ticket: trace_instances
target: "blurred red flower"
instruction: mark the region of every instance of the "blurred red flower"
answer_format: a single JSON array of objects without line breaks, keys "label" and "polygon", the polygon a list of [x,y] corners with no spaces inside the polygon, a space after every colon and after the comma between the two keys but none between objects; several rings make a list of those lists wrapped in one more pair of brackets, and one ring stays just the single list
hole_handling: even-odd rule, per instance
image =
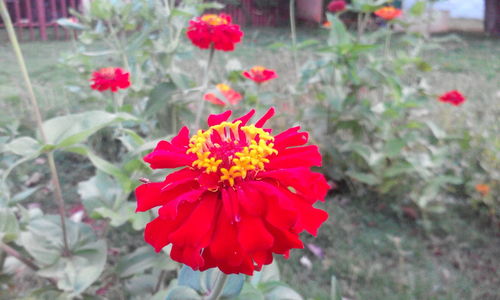
[{"label": "blurred red flower", "polygon": [[477,184],[475,187],[476,191],[480,193],[483,196],[487,196],[490,192],[490,186],[486,184]]},{"label": "blurred red flower", "polygon": [[249,79],[250,79],[259,84],[273,79],[278,78],[278,76],[275,70],[264,68],[266,67],[260,66],[254,66],[248,71],[246,71],[242,72],[242,75]]},{"label": "blurred red flower", "polygon": [[103,68],[97,71],[93,72],[91,80],[92,81],[91,88],[95,90],[102,91],[110,90],[113,92],[117,92],[118,89],[125,89],[130,86],[129,73],[120,68],[106,67],[108,68]]},{"label": "blurred red flower", "polygon": [[[227,85],[222,83],[216,85],[217,90],[226,98],[229,103],[229,104],[234,105],[238,104],[241,100],[242,99],[242,95]],[[208,101],[216,105],[222,106],[226,106],[226,102],[216,97],[218,96],[213,93],[208,93],[204,95],[204,100]]]},{"label": "blurred red flower", "polygon": [[461,105],[462,104],[466,101],[466,99],[460,92],[456,90],[453,90],[445,93],[439,97],[439,101],[452,104],[452,105],[457,106]]},{"label": "blurred red flower", "polygon": [[243,32],[240,29],[239,25],[233,24],[231,22],[231,17],[224,14],[206,14],[200,17],[197,17],[190,21],[187,30],[187,35],[188,37],[194,45],[202,49],[209,49],[212,45],[216,50],[229,51],[233,51],[236,43],[240,42],[243,36]]},{"label": "blurred red flower", "polygon": [[334,0],[330,2],[327,7],[328,11],[335,13],[343,11],[346,9],[346,2],[343,0]]},{"label": "blurred red flower", "polygon": [[168,175],[164,181],[143,184],[136,189],[137,211],[142,212],[160,206],[157,218],[147,224],[144,235],[146,241],[159,251],[168,244],[172,243],[171,258],[200,271],[215,267],[226,273],[242,273],[250,275],[273,261],[273,254],[288,256],[291,249],[304,247],[298,235],[305,230],[316,236],[319,226],[329,217],[326,212],[312,206],[318,200],[323,201],[329,188],[323,174],[309,171],[312,166],[320,166],[322,159],[316,145],[303,146],[308,142],[308,134],[300,131],[300,127],[293,127],[275,136],[271,135],[271,129],[263,128],[265,122],[275,114],[273,108],[254,124],[246,125],[256,111],[252,111],[228,123],[231,111],[208,117],[208,130],[200,130],[190,138],[188,128],[184,127],[170,142],[161,141],[154,150],[143,159],[154,169],[182,168]]},{"label": "blurred red flower", "polygon": [[398,17],[402,14],[402,10],[396,8],[391,6],[386,6],[388,7],[383,7],[375,11],[374,14],[381,18],[385,20],[392,20]]}]

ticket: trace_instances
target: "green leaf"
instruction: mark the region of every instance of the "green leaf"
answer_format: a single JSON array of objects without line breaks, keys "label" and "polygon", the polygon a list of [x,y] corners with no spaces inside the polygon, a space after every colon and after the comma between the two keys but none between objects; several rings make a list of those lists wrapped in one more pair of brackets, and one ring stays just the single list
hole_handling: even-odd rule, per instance
[{"label": "green leaf", "polygon": [[148,99],[145,110],[145,115],[149,115],[153,114],[157,112],[161,109],[170,101],[173,94],[178,91],[177,86],[172,82],[164,82],[155,86],[151,92]]},{"label": "green leaf", "polygon": [[22,233],[20,241],[22,245],[40,267],[38,274],[43,277],[52,278],[56,279],[58,288],[64,291],[69,292],[71,297],[76,297],[82,293],[94,282],[98,279],[104,268],[107,254],[107,248],[104,240],[98,240],[90,227],[82,223],[76,223],[66,219],[66,225],[68,241],[68,246],[71,256],[62,256],[63,251],[62,232],[59,216],[44,216],[35,219],[30,222],[27,227],[27,231]]},{"label": "green leaf", "polygon": [[343,299],[342,294],[342,292],[337,279],[335,275],[332,275],[331,278],[330,284],[331,288],[330,293],[330,299],[333,300],[341,300]]},{"label": "green leaf", "polygon": [[16,239],[19,232],[19,226],[18,221],[14,213],[8,208],[0,208],[0,242],[8,242],[12,241]]},{"label": "green leaf", "polygon": [[189,267],[185,265],[183,265],[183,266],[179,272],[178,279],[178,284],[182,286],[187,286],[199,292],[206,292],[202,290],[201,281],[201,272],[198,272],[193,270]]},{"label": "green leaf", "polygon": [[268,300],[303,300],[302,296],[296,292],[296,291],[289,287],[285,286],[278,286],[269,292],[265,294],[265,299]]},{"label": "green leaf", "polygon": [[179,286],[174,288],[169,292],[169,293],[166,299],[167,300],[200,300],[203,298],[197,294],[195,290],[186,286]]},{"label": "green leaf", "polygon": [[12,197],[9,204],[12,204],[21,202],[27,199],[41,188],[41,186],[37,186],[30,188],[23,190],[23,191],[16,194]]},{"label": "green leaf", "polygon": [[236,299],[239,300],[265,300],[265,298],[261,291],[260,291],[248,282],[245,282],[241,291],[241,292]]},{"label": "green leaf", "polygon": [[103,111],[90,111],[82,113],[74,114],[58,117],[48,120],[43,123],[43,127],[47,138],[47,143],[58,147],[58,148],[70,146],[83,141],[91,135],[103,128],[112,124],[127,121],[137,121],[137,118],[127,113],[120,113],[114,114]]},{"label": "green leaf", "polygon": [[392,139],[388,141],[384,144],[383,150],[384,154],[388,157],[392,157],[396,156],[400,154],[402,149],[406,146],[406,141],[402,139]]},{"label": "green leaf", "polygon": [[118,167],[111,163],[98,156],[85,146],[74,146],[66,149],[68,151],[76,153],[82,155],[87,156],[96,168],[101,171],[105,173],[113,176],[120,184],[122,188],[124,193],[127,194],[132,191],[134,185],[129,176],[123,169]]},{"label": "green leaf", "polygon": [[121,194],[121,189],[115,180],[111,177],[100,171],[97,171],[95,176],[92,177],[86,181],[83,181],[78,184],[78,193],[87,212],[91,215],[98,207],[112,207],[115,201]]},{"label": "green leaf", "polygon": [[3,146],[2,152],[11,152],[17,155],[24,156],[32,155],[40,151],[42,145],[36,140],[30,137],[21,137],[11,141]]},{"label": "green leaf", "polygon": [[[181,285],[188,286],[202,294],[203,294],[211,290],[220,274],[218,270],[212,269],[202,272],[192,270],[189,266],[184,266],[179,273],[178,284]],[[221,295],[228,298],[236,297],[242,290],[245,279],[244,275],[240,274],[230,274],[224,287],[223,291]]]},{"label": "green leaf", "polygon": [[75,22],[68,18],[61,18],[56,21],[58,25],[59,25],[67,29],[78,30],[84,30],[87,28],[81,24],[77,22]]},{"label": "green leaf", "polygon": [[418,1],[411,7],[409,11],[411,15],[419,17],[420,16],[422,16],[426,9],[426,1],[419,0],[421,1]]},{"label": "green leaf", "polygon": [[413,167],[410,163],[406,162],[399,162],[384,170],[383,175],[383,176],[387,178],[390,177],[398,176],[415,170],[414,169]]},{"label": "green leaf", "polygon": [[252,285],[256,286],[260,283],[269,282],[279,281],[280,279],[280,273],[278,265],[276,261],[275,260],[269,265],[265,265],[260,272],[255,272],[251,279],[251,281]]},{"label": "green leaf", "polygon": [[370,185],[375,185],[379,183],[380,182],[378,178],[375,175],[367,173],[363,173],[352,171],[347,171],[346,174],[352,178],[363,183]]},{"label": "green leaf", "polygon": [[158,268],[165,270],[173,270],[176,268],[177,264],[165,256],[163,252],[157,253],[154,250],[151,246],[144,246],[137,249],[133,252],[126,255],[120,258],[117,264],[116,269],[116,273],[122,278],[128,277],[137,274],[142,273],[146,270],[153,267]]}]

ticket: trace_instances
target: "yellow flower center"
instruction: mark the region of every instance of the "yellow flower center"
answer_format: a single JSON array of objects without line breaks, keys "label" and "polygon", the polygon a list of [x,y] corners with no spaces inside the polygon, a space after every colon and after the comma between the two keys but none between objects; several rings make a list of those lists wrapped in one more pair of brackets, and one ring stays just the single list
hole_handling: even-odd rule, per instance
[{"label": "yellow flower center", "polygon": [[218,16],[219,15],[213,14],[206,14],[201,17],[201,19],[202,21],[214,26],[223,25],[228,24],[227,20]]},{"label": "yellow flower center", "polygon": [[251,68],[251,71],[255,73],[260,73],[264,71],[265,69],[266,71],[266,68],[262,66],[255,66]]},{"label": "yellow flower center", "polygon": [[231,89],[228,85],[224,84],[220,83],[222,84],[217,84],[216,87],[219,91],[224,92],[230,91]]},{"label": "yellow flower center", "polygon": [[220,176],[220,181],[227,181],[230,186],[234,186],[236,177],[245,179],[250,172],[256,172],[264,170],[264,164],[269,162],[267,156],[278,153],[273,144],[274,137],[261,128],[255,127],[255,125],[241,126],[241,121],[236,122],[223,122],[218,125],[212,126],[205,131],[199,130],[195,135],[191,137],[189,147],[186,153],[193,153],[197,155],[197,159],[193,162],[192,166],[196,168],[203,169],[208,174],[217,172]]},{"label": "yellow flower center", "polygon": [[99,72],[103,77],[110,78],[110,79],[115,77],[115,68],[111,67],[106,67],[108,68],[103,68],[99,70]]}]

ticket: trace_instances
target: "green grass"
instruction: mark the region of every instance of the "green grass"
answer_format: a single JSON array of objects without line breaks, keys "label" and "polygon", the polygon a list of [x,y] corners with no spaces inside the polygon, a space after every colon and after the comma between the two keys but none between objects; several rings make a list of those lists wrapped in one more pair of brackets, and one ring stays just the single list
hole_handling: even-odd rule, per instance
[{"label": "green grass", "polygon": [[[412,221],[398,218],[371,205],[352,200],[344,201],[339,196],[327,199],[325,206],[331,217],[321,229],[317,238],[304,237],[309,242],[324,248],[325,258],[319,259],[307,250],[294,251],[288,261],[280,261],[284,279],[309,299],[329,299],[331,277],[336,276],[343,297],[351,299],[500,299],[500,237],[497,230],[474,213],[456,209],[439,218],[436,226],[427,231]],[[456,112],[459,122],[468,121],[470,114],[486,109],[493,111],[499,107],[500,95],[500,58],[500,40],[493,40],[478,36],[461,36],[462,42],[446,42],[442,50],[434,50],[425,54],[435,68],[427,81],[438,94],[451,89],[460,89],[470,100]],[[72,46],[69,42],[28,42],[21,45],[45,115],[50,115],[52,111],[73,111],[74,105],[65,85],[79,78],[76,71],[63,68],[57,63]],[[236,57],[242,61],[245,67],[258,63],[276,69],[280,75],[276,85],[283,92],[292,76],[291,53],[283,49],[274,50],[267,48],[269,44],[288,41],[288,32],[282,29],[254,30],[246,34],[246,42],[233,53],[225,53],[215,58],[221,64],[231,57]],[[0,117],[3,123],[19,121],[29,127],[32,121],[24,90],[15,61],[8,44],[2,43],[0,47]],[[67,171],[65,190],[73,189],[81,174]],[[302,256],[306,256],[314,263],[311,271],[298,262]],[[306,39],[310,35],[305,31],[301,31],[300,40]],[[61,162],[63,170],[67,165]],[[480,118],[473,121],[480,123]]]}]

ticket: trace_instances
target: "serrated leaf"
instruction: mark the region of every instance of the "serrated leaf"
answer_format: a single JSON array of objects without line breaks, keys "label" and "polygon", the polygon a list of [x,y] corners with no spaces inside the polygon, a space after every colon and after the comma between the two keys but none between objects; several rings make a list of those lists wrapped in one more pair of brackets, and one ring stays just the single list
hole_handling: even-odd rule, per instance
[{"label": "serrated leaf", "polygon": [[54,145],[59,148],[63,147],[67,147],[83,141],[91,135],[103,128],[112,124],[125,121],[137,121],[137,118],[127,113],[119,113],[115,114],[102,111],[89,111],[84,113],[72,114],[58,117],[48,120],[43,123],[43,127],[47,138],[47,144]]}]

